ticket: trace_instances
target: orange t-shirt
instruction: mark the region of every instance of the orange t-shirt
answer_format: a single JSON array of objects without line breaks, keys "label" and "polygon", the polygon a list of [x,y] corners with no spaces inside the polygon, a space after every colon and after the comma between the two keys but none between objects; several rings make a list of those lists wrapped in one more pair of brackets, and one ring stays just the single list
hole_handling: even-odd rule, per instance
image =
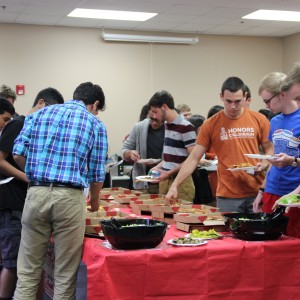
[{"label": "orange t-shirt", "polygon": [[217,196],[229,198],[241,198],[255,196],[264,179],[263,175],[252,176],[244,171],[228,171],[227,169],[234,165],[245,162],[248,162],[254,165],[259,161],[247,157],[243,154],[250,153],[259,153],[259,145],[268,141],[268,134],[270,130],[270,125],[268,119],[260,113],[252,111],[248,109],[244,109],[244,111],[238,119],[230,119],[225,115],[224,111],[221,111],[209,119],[201,126],[199,134],[197,138],[197,143],[208,149],[212,147],[218,158],[218,179]]}]

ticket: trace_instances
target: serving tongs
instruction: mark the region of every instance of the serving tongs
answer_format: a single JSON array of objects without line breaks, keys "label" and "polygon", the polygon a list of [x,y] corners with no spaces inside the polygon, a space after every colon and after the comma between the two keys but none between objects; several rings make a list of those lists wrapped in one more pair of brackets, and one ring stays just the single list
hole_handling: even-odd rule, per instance
[{"label": "serving tongs", "polygon": [[114,228],[118,229],[122,228],[122,226],[120,222],[114,218],[112,217],[110,220],[111,223]]},{"label": "serving tongs", "polygon": [[264,213],[261,215],[261,219],[268,221],[276,219],[283,215],[285,212],[286,207],[284,206],[279,206],[277,209],[270,213]]},{"label": "serving tongs", "polygon": [[[285,208],[287,208],[283,206],[279,206],[276,210],[270,213],[261,213],[259,217],[258,215],[256,218],[249,219],[249,222],[254,221],[263,221],[270,222],[277,219],[285,213]],[[234,218],[230,225],[231,230],[237,230],[241,227],[243,220],[237,219],[239,218]]]}]

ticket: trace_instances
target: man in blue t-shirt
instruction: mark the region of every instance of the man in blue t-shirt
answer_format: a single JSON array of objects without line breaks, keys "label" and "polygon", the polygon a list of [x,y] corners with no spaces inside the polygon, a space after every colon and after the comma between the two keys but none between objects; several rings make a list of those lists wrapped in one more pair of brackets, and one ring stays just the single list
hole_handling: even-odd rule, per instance
[{"label": "man in blue t-shirt", "polygon": [[[267,107],[274,113],[279,114],[272,118],[271,123],[271,127],[269,135],[269,140],[273,142],[274,146],[274,152],[278,159],[269,161],[271,165],[261,189],[257,196],[253,205],[254,212],[258,211],[262,203],[262,211],[267,212],[271,212],[276,201],[282,196],[291,192],[296,189],[300,182],[300,169],[298,166],[298,162],[300,155],[300,110],[295,99],[297,95],[297,91],[300,91],[300,65],[295,65],[295,67],[289,72],[287,76],[278,72],[274,72],[269,74],[263,78],[261,85],[259,89],[259,93]],[[287,233],[292,236],[300,237],[300,226],[292,221],[300,218],[293,213],[300,211],[297,209],[291,209],[289,213],[290,220],[288,226]]]}]

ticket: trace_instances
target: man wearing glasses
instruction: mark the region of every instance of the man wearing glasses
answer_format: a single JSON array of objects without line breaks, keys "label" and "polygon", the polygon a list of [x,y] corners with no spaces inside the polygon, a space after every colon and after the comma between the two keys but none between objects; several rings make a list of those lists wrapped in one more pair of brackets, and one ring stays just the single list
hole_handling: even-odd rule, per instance
[{"label": "man wearing glasses", "polygon": [[[259,192],[253,205],[254,211],[258,211],[262,204],[262,211],[267,212],[271,212],[276,201],[282,196],[291,192],[298,187],[300,180],[300,170],[299,166],[300,148],[300,110],[295,99],[300,95],[300,66],[298,63],[287,75],[277,72],[270,73],[263,78],[259,89],[259,93],[267,107],[274,113],[279,114],[271,119],[271,129],[269,135],[269,140],[273,142],[274,146],[274,152],[278,159],[269,161],[272,165],[262,186],[263,193]],[[300,224],[293,227],[293,213],[300,210],[294,209],[289,211],[290,220],[288,226],[288,234],[293,236],[300,237]],[[295,219],[299,219],[298,215]]]},{"label": "man wearing glasses", "polygon": [[[123,159],[134,163],[132,172],[133,184],[134,189],[139,190],[146,190],[150,193],[159,193],[158,184],[156,183],[149,183],[134,180],[138,176],[147,175],[150,169],[154,167],[161,158],[163,149],[164,137],[165,132],[164,123],[150,117],[135,124],[126,140],[123,143],[121,151],[121,155]],[[154,161],[151,163],[151,158]]]}]

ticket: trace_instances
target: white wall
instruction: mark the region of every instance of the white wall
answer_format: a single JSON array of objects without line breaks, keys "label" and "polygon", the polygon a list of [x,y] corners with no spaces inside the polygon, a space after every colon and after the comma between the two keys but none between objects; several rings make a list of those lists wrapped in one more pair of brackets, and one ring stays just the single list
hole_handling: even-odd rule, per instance
[{"label": "white wall", "polygon": [[[257,94],[259,83],[262,77],[272,71],[283,71],[284,67],[283,39],[275,38],[207,35],[201,36],[199,44],[195,45],[158,45],[126,43],[108,43],[101,40],[101,31],[97,29],[20,25],[0,24],[1,45],[0,66],[2,71],[0,75],[0,81],[14,88],[16,84],[24,84],[26,88],[26,95],[17,97],[16,108],[18,113],[25,114],[31,106],[36,95],[39,90],[49,86],[54,87],[61,91],[66,100],[71,99],[73,91],[81,82],[90,81],[101,85],[106,96],[107,108],[105,112],[100,112],[99,117],[107,125],[110,143],[110,153],[118,153],[124,137],[138,119],[141,108],[157,90],[167,89],[174,97],[176,104],[186,103],[191,106],[193,113],[198,113],[206,115],[210,107],[216,104],[220,104],[219,93],[223,81],[229,76],[239,76],[249,85],[254,99],[251,108],[256,111],[264,106]],[[295,39],[300,40],[299,35]]]},{"label": "white wall", "polygon": [[293,35],[284,38],[283,40],[284,54],[283,58],[284,64],[283,72],[287,73],[292,67],[296,61],[297,62],[300,63],[300,33]]}]

